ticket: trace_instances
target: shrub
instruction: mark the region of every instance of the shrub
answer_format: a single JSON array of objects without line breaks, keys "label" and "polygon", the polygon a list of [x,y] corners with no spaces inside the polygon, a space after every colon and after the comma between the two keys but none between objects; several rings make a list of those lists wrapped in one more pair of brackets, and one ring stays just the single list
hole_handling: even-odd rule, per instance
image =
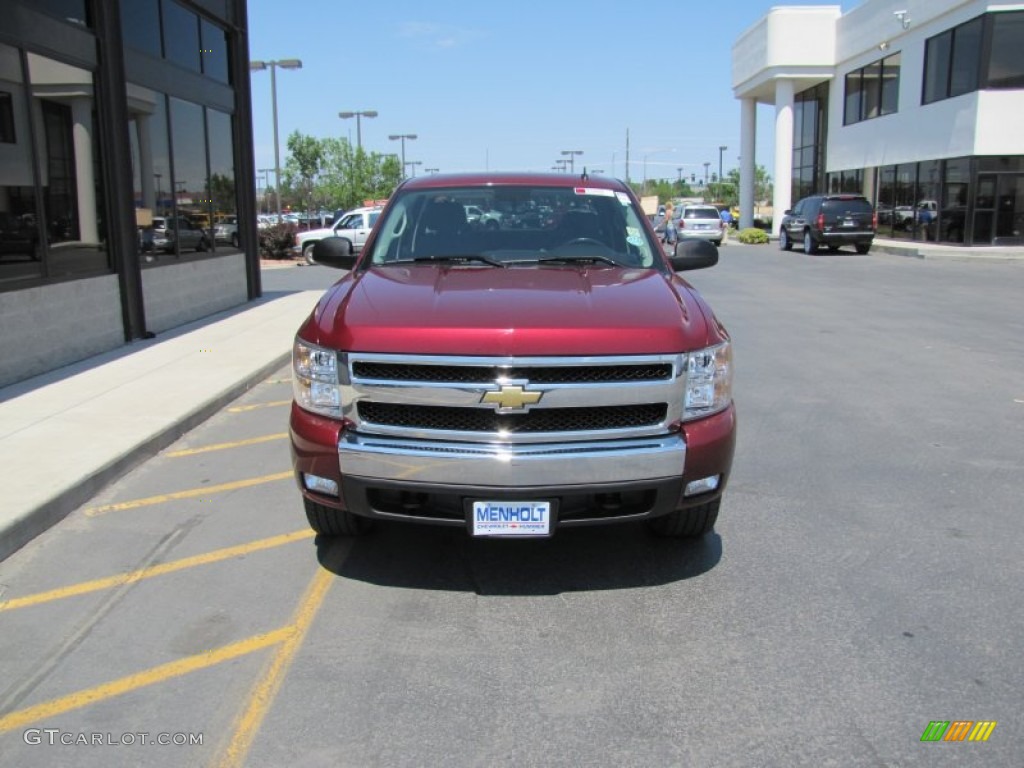
[{"label": "shrub", "polygon": [[747,244],[762,244],[770,242],[768,234],[765,230],[754,227],[742,229],[738,234],[737,238],[740,243]]},{"label": "shrub", "polygon": [[261,258],[278,259],[291,258],[292,254],[290,250],[294,242],[295,225],[282,223],[259,230],[259,250]]}]

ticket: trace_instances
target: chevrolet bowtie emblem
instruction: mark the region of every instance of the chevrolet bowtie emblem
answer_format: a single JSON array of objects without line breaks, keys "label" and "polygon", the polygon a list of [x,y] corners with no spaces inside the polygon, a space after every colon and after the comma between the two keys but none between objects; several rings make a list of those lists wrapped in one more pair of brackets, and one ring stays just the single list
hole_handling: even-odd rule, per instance
[{"label": "chevrolet bowtie emblem", "polygon": [[525,410],[525,406],[535,404],[541,400],[543,392],[525,392],[522,386],[503,385],[498,391],[487,392],[481,399],[481,403],[495,404],[498,410]]}]

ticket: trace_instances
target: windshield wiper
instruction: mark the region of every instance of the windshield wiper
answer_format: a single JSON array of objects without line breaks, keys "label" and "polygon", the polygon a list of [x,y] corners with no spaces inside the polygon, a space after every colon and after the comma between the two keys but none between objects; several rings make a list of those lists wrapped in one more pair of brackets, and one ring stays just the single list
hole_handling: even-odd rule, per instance
[{"label": "windshield wiper", "polygon": [[496,259],[480,254],[462,254],[460,255],[448,255],[426,256],[382,262],[379,266],[383,266],[414,263],[484,263],[492,266],[504,268],[507,264]]},{"label": "windshield wiper", "polygon": [[615,266],[622,266],[622,264],[607,256],[596,254],[581,254],[579,255],[556,255],[540,257],[534,260],[538,263],[559,263],[582,262],[599,262]]}]

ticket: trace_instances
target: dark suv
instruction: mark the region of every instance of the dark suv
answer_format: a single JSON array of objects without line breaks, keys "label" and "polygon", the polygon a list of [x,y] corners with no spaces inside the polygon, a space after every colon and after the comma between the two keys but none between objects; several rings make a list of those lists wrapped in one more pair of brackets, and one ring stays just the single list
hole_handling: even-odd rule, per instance
[{"label": "dark suv", "polygon": [[871,203],[862,195],[839,194],[835,195],[815,195],[800,199],[792,209],[786,211],[780,226],[779,243],[781,249],[790,250],[795,242],[802,242],[804,253],[813,254],[823,245],[834,251],[847,244],[854,245],[858,254],[865,254],[869,252],[877,227],[877,220]]}]

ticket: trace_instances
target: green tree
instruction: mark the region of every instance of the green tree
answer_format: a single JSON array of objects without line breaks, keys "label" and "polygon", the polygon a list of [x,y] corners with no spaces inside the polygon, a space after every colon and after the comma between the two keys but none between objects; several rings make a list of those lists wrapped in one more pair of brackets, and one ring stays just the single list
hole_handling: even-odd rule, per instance
[{"label": "green tree", "polygon": [[321,171],[325,155],[322,141],[311,136],[306,136],[295,130],[287,139],[287,148],[289,152],[284,173],[284,183],[293,189],[304,203],[302,207],[309,211],[314,210],[314,184]]},{"label": "green tree", "polygon": [[[754,198],[755,207],[760,203],[770,200],[773,194],[773,186],[772,181],[764,166],[758,165],[755,169]],[[740,170],[734,168],[727,173],[726,182],[731,186],[730,197],[726,200],[732,205],[738,205],[738,201],[740,178]]]}]

